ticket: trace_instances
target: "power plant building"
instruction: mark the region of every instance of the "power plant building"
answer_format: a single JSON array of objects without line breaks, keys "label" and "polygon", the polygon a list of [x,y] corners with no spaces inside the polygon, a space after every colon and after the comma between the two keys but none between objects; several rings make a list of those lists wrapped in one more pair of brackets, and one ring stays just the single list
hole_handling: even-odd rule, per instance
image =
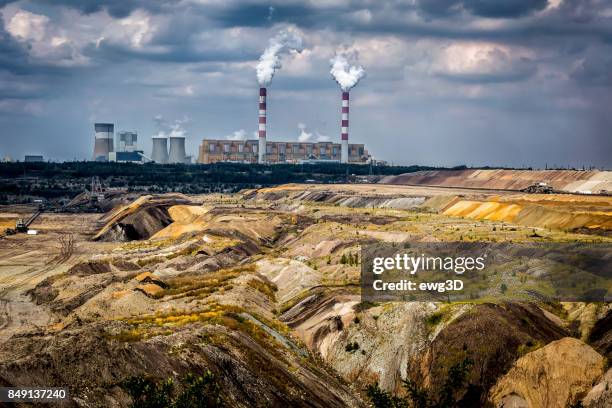
[{"label": "power plant building", "polygon": [[44,162],[44,159],[42,155],[25,155],[24,160],[26,163],[37,162]]},{"label": "power plant building", "polygon": [[[263,158],[266,163],[299,163],[305,161],[341,161],[341,144],[330,142],[275,142],[271,141],[266,143],[266,153]],[[236,162],[256,163],[260,162],[259,147],[261,139],[255,140],[248,140],[236,141],[221,139],[204,139],[200,145],[198,163],[204,164],[227,161]],[[366,163],[369,156],[364,144],[351,144],[346,147],[349,154],[348,163]]]},{"label": "power plant building", "polygon": [[95,161],[109,161],[109,153],[114,151],[114,124],[110,123],[95,123],[94,126],[95,135],[95,139],[93,159]]},{"label": "power plant building", "polygon": [[145,163],[148,159],[143,155],[143,151],[139,151],[135,150],[136,151],[125,151],[109,152],[109,161],[115,162],[130,163]]},{"label": "power plant building", "polygon": [[137,133],[130,131],[121,131],[117,133],[117,142],[116,147],[117,145],[116,152],[132,152],[137,151]]}]

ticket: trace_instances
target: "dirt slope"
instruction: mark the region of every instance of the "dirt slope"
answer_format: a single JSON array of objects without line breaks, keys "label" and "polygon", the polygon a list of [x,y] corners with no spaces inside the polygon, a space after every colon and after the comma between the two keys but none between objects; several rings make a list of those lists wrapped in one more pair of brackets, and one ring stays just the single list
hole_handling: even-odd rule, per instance
[{"label": "dirt slope", "polygon": [[537,183],[546,183],[559,191],[599,193],[603,190],[612,191],[612,172],[600,171],[552,170],[535,171],[531,170],[479,170],[467,169],[465,170],[448,170],[422,171],[394,176],[385,177],[379,182],[386,184],[435,186],[488,189],[512,190],[519,191]]},{"label": "dirt slope", "polygon": [[514,401],[515,406],[561,408],[573,405],[580,401],[598,381],[604,372],[604,358],[590,347],[579,340],[572,338],[564,338],[547,345],[520,358],[514,365],[507,374],[500,379],[491,391],[491,400],[496,407],[508,406],[509,399]]}]

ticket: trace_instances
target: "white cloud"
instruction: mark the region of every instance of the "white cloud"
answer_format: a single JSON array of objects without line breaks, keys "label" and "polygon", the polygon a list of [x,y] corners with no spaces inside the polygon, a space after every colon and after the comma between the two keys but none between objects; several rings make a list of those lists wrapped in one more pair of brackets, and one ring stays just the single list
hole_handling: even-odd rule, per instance
[{"label": "white cloud", "polygon": [[531,52],[509,46],[491,43],[473,42],[455,42],[439,50],[433,57],[430,73],[445,77],[469,80],[469,79],[486,81],[499,79],[500,81],[527,76],[534,72],[535,66],[531,57]]},{"label": "white cloud", "polygon": [[157,24],[154,20],[146,11],[140,10],[136,10],[127,17],[120,19],[114,19],[105,13],[98,13],[97,19],[107,21],[103,28],[98,26],[101,30],[95,41],[98,47],[102,41],[108,41],[113,43],[126,45],[135,49],[140,49],[147,45],[153,37],[162,21],[163,17],[158,17]]},{"label": "white cloud", "polygon": [[47,16],[35,14],[24,10],[19,10],[9,19],[5,29],[14,37],[19,40],[26,41],[30,40],[33,41],[41,41],[44,39],[47,26],[49,19]]}]

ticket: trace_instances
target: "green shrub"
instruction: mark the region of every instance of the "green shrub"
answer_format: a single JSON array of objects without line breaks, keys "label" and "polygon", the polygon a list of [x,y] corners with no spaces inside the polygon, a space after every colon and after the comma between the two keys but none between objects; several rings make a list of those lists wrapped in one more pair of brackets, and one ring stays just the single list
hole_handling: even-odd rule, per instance
[{"label": "green shrub", "polygon": [[422,389],[413,381],[409,379],[404,381],[404,387],[407,392],[407,397],[399,397],[391,395],[390,393],[379,388],[378,384],[372,384],[367,387],[366,392],[374,408],[406,408],[410,407],[417,408],[457,408],[461,406],[456,399],[457,393],[464,385],[467,379],[470,369],[474,364],[472,360],[467,357],[460,362],[450,367],[445,383],[439,392],[434,396],[430,395],[427,391]]},{"label": "green shrub", "polygon": [[132,400],[131,408],[210,408],[223,407],[224,403],[221,394],[221,388],[213,373],[208,370],[202,375],[196,375],[189,373],[182,378],[181,385],[182,390],[180,393],[175,390],[175,384],[172,378],[157,380],[151,377],[145,376],[140,376],[132,377],[123,382],[122,386],[130,396]]},{"label": "green shrub", "polygon": [[359,344],[356,342],[349,342],[345,347],[345,351],[348,352],[352,352],[350,353],[357,351],[359,348]]}]

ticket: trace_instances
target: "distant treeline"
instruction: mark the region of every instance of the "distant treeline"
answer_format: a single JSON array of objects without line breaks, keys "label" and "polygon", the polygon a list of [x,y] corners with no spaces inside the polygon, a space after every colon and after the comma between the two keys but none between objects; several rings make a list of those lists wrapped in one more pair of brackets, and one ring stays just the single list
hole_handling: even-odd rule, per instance
[{"label": "distant treeline", "polygon": [[[152,164],[114,163],[95,162],[33,163],[17,162],[15,163],[0,163],[0,178],[35,177],[46,179],[59,177],[77,179],[97,176],[103,179],[114,177],[128,178],[139,183],[148,184],[163,182],[191,183],[196,182],[253,183],[270,185],[291,182],[299,182],[311,179],[321,182],[342,180],[351,175],[393,175],[424,170],[441,169],[427,166],[373,166],[357,164],[324,163],[308,164],[281,164],[269,165],[234,163],[199,164],[195,165],[171,164],[164,165]],[[462,166],[454,169],[466,167]]]},{"label": "distant treeline", "polygon": [[[204,193],[212,191],[235,191],[239,189],[290,183],[312,182],[325,183],[354,182],[360,176],[375,176],[394,175],[424,170],[443,169],[434,167],[418,166],[378,166],[332,163],[296,164],[281,164],[269,165],[234,163],[199,164],[195,165],[171,164],[166,165],[148,164],[89,162],[76,162],[52,163],[49,162],[29,163],[22,162],[0,163],[0,202],[7,202],[9,196],[36,196],[50,198],[75,195],[87,188],[93,176],[98,176],[106,187],[122,187],[130,190],[155,192],[174,191],[186,193]],[[452,169],[464,169],[464,165]]]}]

